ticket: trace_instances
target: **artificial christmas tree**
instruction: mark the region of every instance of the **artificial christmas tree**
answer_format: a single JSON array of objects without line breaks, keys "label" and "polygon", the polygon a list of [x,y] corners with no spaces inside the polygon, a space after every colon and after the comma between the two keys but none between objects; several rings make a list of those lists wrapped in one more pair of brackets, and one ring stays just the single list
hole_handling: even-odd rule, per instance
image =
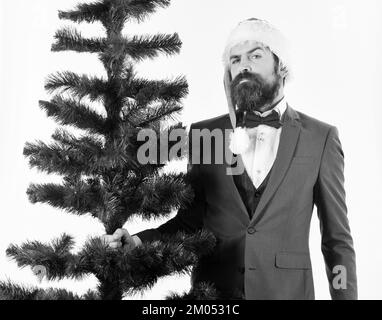
[{"label": "artificial christmas tree", "polygon": [[[41,141],[26,144],[24,152],[31,166],[48,173],[57,173],[63,176],[63,184],[31,184],[27,192],[31,203],[41,202],[80,215],[90,214],[104,225],[107,234],[111,234],[135,215],[146,219],[169,216],[172,211],[186,206],[192,201],[193,193],[188,183],[186,174],[165,173],[161,171],[165,164],[160,162],[144,164],[138,161],[137,152],[144,142],[137,140],[138,131],[151,128],[156,134],[160,145],[162,132],[176,128],[183,128],[180,123],[173,124],[168,128],[164,128],[164,121],[182,111],[181,99],[189,92],[184,78],[156,81],[139,78],[134,71],[134,63],[163,53],[169,55],[179,52],[182,43],[177,34],[127,37],[122,33],[125,22],[133,20],[140,22],[159,7],[165,7],[170,4],[170,0],[102,0],[92,3],[79,4],[74,10],[59,13],[59,18],[79,22],[101,22],[107,34],[99,38],[84,38],[77,29],[65,28],[56,32],[52,51],[68,50],[98,54],[107,75],[103,78],[75,74],[71,72],[60,72],[48,77],[45,87],[50,93],[56,93],[50,101],[40,101],[40,107],[62,126],[52,136],[54,142],[48,145]],[[51,280],[70,278],[79,279],[92,273],[99,281],[98,288],[80,297],[63,289],[48,289],[26,288],[10,282],[0,282],[0,299],[120,299],[126,295],[150,288],[160,277],[172,274],[189,272],[199,257],[210,253],[216,243],[211,233],[202,230],[195,234],[179,233],[159,241],[145,243],[131,250],[125,248],[111,249],[98,237],[89,239],[78,253],[73,253],[74,242],[71,236],[64,234],[47,245],[37,241],[28,242],[20,246],[12,245],[7,249],[7,255],[15,260],[20,267],[31,266],[34,272]],[[214,299],[216,291],[206,283],[202,283],[183,295],[172,294],[168,299]],[[100,102],[105,110],[105,117],[91,108],[91,102]],[[83,134],[78,136],[70,132],[68,126],[72,126],[82,130]],[[169,149],[177,142],[168,142]]]}]

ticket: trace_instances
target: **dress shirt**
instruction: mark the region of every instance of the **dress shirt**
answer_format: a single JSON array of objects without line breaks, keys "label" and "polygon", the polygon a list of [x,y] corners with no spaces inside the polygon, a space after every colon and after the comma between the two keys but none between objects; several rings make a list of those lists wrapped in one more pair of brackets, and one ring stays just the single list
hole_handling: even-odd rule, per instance
[{"label": "dress shirt", "polygon": [[[276,157],[279,144],[282,127],[277,129],[273,127],[262,124],[254,128],[248,128],[246,129],[250,139],[251,143],[248,149],[242,154],[241,154],[245,168],[255,187],[258,188],[272,167]],[[262,113],[257,111],[253,111],[260,116],[264,117],[271,113],[274,109],[278,112],[281,118],[287,107],[285,96],[274,108]]]}]

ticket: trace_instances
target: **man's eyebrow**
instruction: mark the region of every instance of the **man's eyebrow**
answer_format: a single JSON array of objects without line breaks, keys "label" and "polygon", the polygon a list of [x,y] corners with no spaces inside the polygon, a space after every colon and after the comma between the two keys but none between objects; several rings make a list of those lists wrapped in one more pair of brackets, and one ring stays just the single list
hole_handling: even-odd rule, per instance
[{"label": "man's eyebrow", "polygon": [[247,54],[253,53],[255,51],[259,49],[263,51],[265,51],[263,47],[256,47],[252,49],[247,52]]},{"label": "man's eyebrow", "polygon": [[[256,47],[252,49],[245,53],[248,54],[253,53],[255,51],[261,49],[259,50],[265,51],[263,47]],[[231,55],[230,58],[230,60],[235,58],[239,58],[241,56],[239,55]]]}]

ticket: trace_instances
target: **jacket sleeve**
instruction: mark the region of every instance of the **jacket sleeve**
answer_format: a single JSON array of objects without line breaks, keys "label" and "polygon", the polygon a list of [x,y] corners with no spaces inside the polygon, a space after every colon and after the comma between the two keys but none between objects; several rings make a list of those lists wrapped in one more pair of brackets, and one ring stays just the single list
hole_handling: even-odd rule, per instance
[{"label": "jacket sleeve", "polygon": [[355,253],[347,215],[347,208],[345,200],[344,179],[344,156],[337,128],[333,127],[329,130],[322,157],[318,177],[314,189],[314,201],[317,208],[318,217],[320,222],[320,229],[322,238],[321,247],[326,266],[326,271],[329,283],[330,293],[333,300],[345,300],[357,299],[357,289],[356,266]]},{"label": "jacket sleeve", "polygon": [[[148,229],[135,234],[143,242],[159,240],[164,235],[172,235],[180,231],[187,233],[193,233],[202,228],[203,224],[203,215],[205,211],[205,200],[201,174],[200,173],[200,164],[191,164],[190,159],[192,159],[191,152],[191,143],[190,145],[189,161],[187,167],[187,177],[194,193],[194,197],[191,203],[187,207],[179,209],[176,215],[168,221],[155,229]],[[192,141],[191,131],[192,133],[193,126],[190,127],[189,141]]]}]

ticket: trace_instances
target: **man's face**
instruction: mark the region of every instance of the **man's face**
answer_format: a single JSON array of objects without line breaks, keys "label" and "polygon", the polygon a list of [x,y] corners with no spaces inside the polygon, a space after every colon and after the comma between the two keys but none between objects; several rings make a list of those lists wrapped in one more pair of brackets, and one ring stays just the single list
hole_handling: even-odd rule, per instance
[{"label": "man's face", "polygon": [[232,78],[231,89],[234,104],[242,109],[253,110],[258,110],[266,104],[271,104],[278,94],[282,82],[282,78],[278,71],[276,63],[275,57],[271,51],[260,43],[255,41],[246,41],[235,46],[231,49],[230,56],[230,69]]}]

